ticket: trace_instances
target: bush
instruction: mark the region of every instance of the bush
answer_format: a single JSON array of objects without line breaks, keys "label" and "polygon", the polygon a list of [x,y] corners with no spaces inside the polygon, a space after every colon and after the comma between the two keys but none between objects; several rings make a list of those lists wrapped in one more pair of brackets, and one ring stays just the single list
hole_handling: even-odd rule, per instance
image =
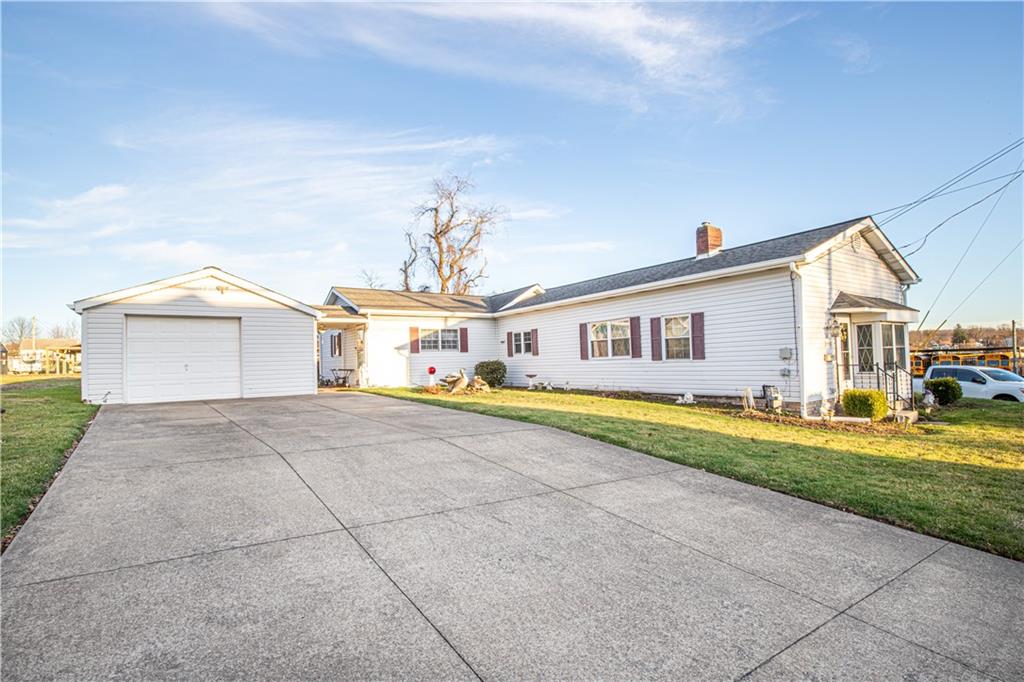
[{"label": "bush", "polygon": [[497,387],[502,385],[506,377],[507,369],[505,363],[500,360],[478,362],[474,370],[475,375],[479,375],[490,387]]},{"label": "bush", "polygon": [[925,381],[924,385],[926,389],[932,392],[936,400],[939,405],[948,405],[954,403],[961,398],[963,394],[961,385],[954,377],[943,377]]},{"label": "bush", "polygon": [[842,406],[846,415],[856,417],[865,417],[876,421],[885,417],[889,410],[887,401],[883,391],[870,389],[847,389],[842,396]]}]

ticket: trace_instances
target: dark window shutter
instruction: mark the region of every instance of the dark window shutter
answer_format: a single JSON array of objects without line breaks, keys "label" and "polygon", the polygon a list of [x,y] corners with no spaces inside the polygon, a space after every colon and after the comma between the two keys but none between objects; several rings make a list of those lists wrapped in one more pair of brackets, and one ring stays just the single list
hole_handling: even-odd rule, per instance
[{"label": "dark window shutter", "polygon": [[461,353],[467,353],[469,349],[468,348],[468,328],[464,327],[459,327],[459,349]]},{"label": "dark window shutter", "polygon": [[410,353],[416,354],[420,352],[419,329],[418,327],[409,327],[409,338],[410,336],[409,347]]},{"label": "dark window shutter", "polygon": [[705,359],[705,335],[704,312],[691,313],[691,334],[692,356],[693,360],[701,360]]},{"label": "dark window shutter", "polygon": [[580,360],[589,360],[588,343],[589,340],[588,335],[588,330],[587,323],[579,323],[580,347]]},{"label": "dark window shutter", "polygon": [[650,320],[651,342],[651,359],[654,361],[662,361],[662,346],[661,321],[661,317],[652,317]]},{"label": "dark window shutter", "polygon": [[531,329],[531,335],[532,355],[536,356],[539,355],[538,342],[538,329]]},{"label": "dark window shutter", "polygon": [[507,357],[513,357],[513,334],[511,331],[507,333],[506,337],[507,353]]},{"label": "dark window shutter", "polygon": [[635,316],[630,318],[630,336],[631,358],[642,358],[641,333],[640,317]]}]

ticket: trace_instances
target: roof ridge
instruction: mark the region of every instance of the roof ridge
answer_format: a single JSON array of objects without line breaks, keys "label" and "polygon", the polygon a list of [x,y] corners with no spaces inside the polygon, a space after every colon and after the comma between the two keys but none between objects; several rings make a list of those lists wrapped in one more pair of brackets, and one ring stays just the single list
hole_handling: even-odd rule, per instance
[{"label": "roof ridge", "polygon": [[[650,265],[633,268],[586,279],[546,288],[547,293],[560,288],[578,285],[639,271],[695,260],[696,256],[676,259]],[[745,243],[734,247],[723,248],[720,253],[724,253],[754,246],[777,240],[789,238],[820,230],[824,230],[846,224],[851,224],[872,217],[868,215],[853,219],[838,222],[827,225],[782,235],[754,242]]]}]

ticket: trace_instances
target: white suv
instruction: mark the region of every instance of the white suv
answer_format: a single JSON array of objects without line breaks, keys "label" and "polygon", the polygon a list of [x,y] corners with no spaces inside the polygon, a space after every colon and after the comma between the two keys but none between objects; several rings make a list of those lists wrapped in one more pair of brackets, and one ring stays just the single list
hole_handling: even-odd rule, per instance
[{"label": "white suv", "polygon": [[913,379],[914,389],[923,393],[925,380],[947,377],[955,378],[961,385],[964,397],[1024,402],[1024,377],[1003,369],[986,367],[933,365],[926,372],[924,379]]}]

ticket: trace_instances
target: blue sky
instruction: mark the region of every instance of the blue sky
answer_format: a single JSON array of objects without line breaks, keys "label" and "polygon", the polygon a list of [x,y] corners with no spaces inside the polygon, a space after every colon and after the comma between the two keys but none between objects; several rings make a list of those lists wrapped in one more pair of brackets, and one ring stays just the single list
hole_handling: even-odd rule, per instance
[{"label": "blue sky", "polygon": [[[360,270],[374,270],[395,287],[412,207],[424,198],[433,177],[451,173],[473,176],[478,202],[505,205],[509,220],[487,243],[490,276],[480,291],[500,291],[536,281],[549,286],[694,254],[694,229],[704,219],[724,227],[726,247],[823,225],[909,202],[1022,135],[1022,3],[567,5],[262,5],[4,3],[3,12],[3,317],[36,314],[45,325],[69,319],[68,301],[213,264],[306,301],[320,303],[330,284],[360,285]],[[1008,190],[929,319],[939,322],[1023,234],[1021,180]],[[911,291],[911,305],[927,310],[993,200],[941,227],[911,262],[925,280]],[[1019,249],[950,322],[993,322],[1022,316],[1022,257]],[[929,202],[884,228],[898,246],[917,238],[950,214],[1000,186],[994,182]],[[1019,149],[970,178],[980,180],[1012,172],[1022,158]]]}]

